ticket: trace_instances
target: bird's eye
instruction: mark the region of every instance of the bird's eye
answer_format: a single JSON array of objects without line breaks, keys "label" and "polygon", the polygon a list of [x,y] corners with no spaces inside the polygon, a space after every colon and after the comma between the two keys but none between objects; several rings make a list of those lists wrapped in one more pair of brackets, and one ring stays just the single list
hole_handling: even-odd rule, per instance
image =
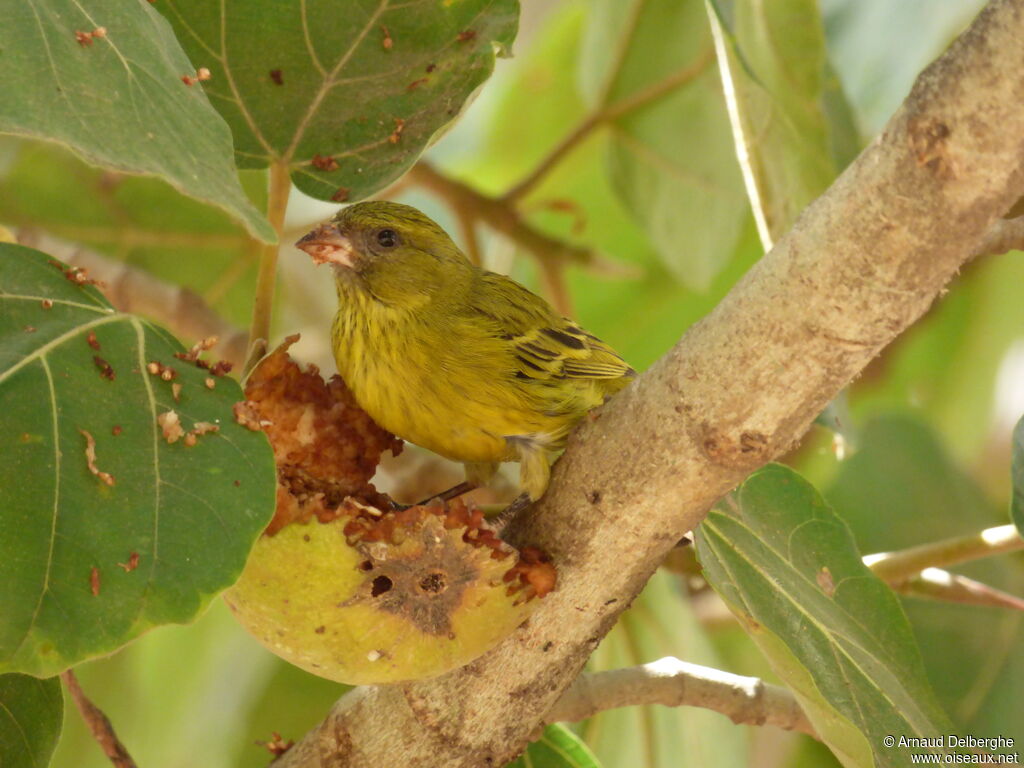
[{"label": "bird's eye", "polygon": [[397,233],[392,229],[385,228],[378,231],[376,237],[379,245],[384,248],[392,248],[396,246],[398,241]]}]

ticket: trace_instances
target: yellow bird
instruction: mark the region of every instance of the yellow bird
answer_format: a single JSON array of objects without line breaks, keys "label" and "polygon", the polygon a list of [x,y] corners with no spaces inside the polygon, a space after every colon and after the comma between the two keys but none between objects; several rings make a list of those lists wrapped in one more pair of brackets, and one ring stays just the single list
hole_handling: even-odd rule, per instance
[{"label": "yellow bird", "polygon": [[413,207],[396,203],[377,201],[349,205],[296,243],[318,263],[332,265],[340,304],[332,326],[332,342],[338,369],[362,408],[383,427],[406,440],[466,465],[468,482],[478,485],[488,482],[500,462],[520,461],[520,484],[531,500],[539,499],[548,485],[551,463],[564,446],[571,430],[584,414],[627,385],[635,373],[612,348],[570,320],[559,315],[548,303],[510,278],[474,266],[438,224]]}]

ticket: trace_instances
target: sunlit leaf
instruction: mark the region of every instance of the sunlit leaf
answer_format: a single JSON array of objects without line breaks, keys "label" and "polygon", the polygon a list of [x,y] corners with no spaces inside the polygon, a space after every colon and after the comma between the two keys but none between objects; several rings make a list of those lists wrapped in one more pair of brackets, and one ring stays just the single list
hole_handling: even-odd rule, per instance
[{"label": "sunlit leaf", "polygon": [[56,677],[43,680],[26,675],[13,673],[0,675],[0,764],[7,768],[41,768],[48,765],[60,735],[63,716],[63,702],[60,683]]},{"label": "sunlit leaf", "polygon": [[[165,332],[136,317],[114,312],[94,288],[76,285],[43,253],[0,243],[0,439],[7,448],[0,469],[0,608],[0,668],[46,676],[92,656],[112,651],[156,624],[189,621],[238,576],[251,546],[272,512],[275,483],[272,454],[264,436],[236,424],[231,407],[243,397],[237,383],[173,357],[184,349]],[[183,433],[200,432],[191,440],[164,430],[158,420],[173,410]],[[172,369],[156,376],[147,369],[153,362]]]},{"label": "sunlit leaf", "polygon": [[411,2],[336,3],[323,0],[266,0],[252,1],[162,0],[157,7],[166,14],[196,67],[207,67],[213,74],[205,89],[234,132],[236,156],[240,168],[261,168],[279,162],[287,165],[298,188],[323,200],[354,200],[367,197],[403,173],[442,127],[453,119],[474,90],[487,79],[493,67],[495,52],[507,53],[517,29],[518,0],[463,0],[457,3]]},{"label": "sunlit leaf", "polygon": [[713,46],[702,0],[602,0],[592,4],[581,50],[580,79],[589,108],[611,112],[612,139],[608,160],[613,187],[647,233],[665,264],[685,285],[704,290],[730,259],[749,211],[736,161],[720,84],[714,61]]},{"label": "sunlit leaf", "polygon": [[845,765],[904,766],[905,752],[886,748],[883,739],[890,734],[930,738],[947,732],[951,726],[930,689],[912,631],[894,593],[864,566],[849,530],[807,482],[787,467],[772,465],[752,475],[726,503],[710,513],[698,530],[698,552],[707,578],[768,657],[778,675],[793,689],[819,734]]},{"label": "sunlit leaf", "polygon": [[251,233],[272,241],[275,236],[268,222],[243,194],[232,159],[232,137],[227,126],[210,105],[200,85],[187,86],[181,79],[196,73],[166,22],[149,3],[112,0],[28,0],[6,6],[0,39],[4,70],[0,83],[0,132],[45,139],[66,145],[91,163],[115,170],[159,176],[184,193],[219,206],[245,222]]},{"label": "sunlit leaf", "polygon": [[838,85],[834,78],[827,79],[824,34],[816,0],[711,0],[708,11],[721,35],[718,53],[721,73],[733,111],[733,135],[743,146],[737,152],[749,177],[746,185],[756,189],[755,214],[761,216],[771,242],[786,232],[800,212],[830,184],[836,174],[824,97],[827,83],[836,91]]},{"label": "sunlit leaf", "polygon": [[546,727],[541,737],[527,747],[526,752],[506,767],[508,768],[600,768],[600,764],[594,755],[573,731],[559,724],[553,724]]}]

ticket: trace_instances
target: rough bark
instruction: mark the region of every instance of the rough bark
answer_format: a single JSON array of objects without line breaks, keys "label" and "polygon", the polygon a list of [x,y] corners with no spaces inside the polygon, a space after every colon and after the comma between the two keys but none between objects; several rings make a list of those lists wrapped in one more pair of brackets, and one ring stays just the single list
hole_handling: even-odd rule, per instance
[{"label": "rough bark", "polygon": [[823,407],[887,344],[923,314],[994,223],[1024,193],[1024,0],[994,0],[940,59],[921,74],[909,97],[881,134],[711,313],[638,380],[581,427],[556,469],[549,493],[513,531],[517,541],[539,545],[553,555],[560,572],[560,589],[545,599],[532,619],[493,651],[467,667],[437,679],[401,686],[360,688],[341,699],[324,722],[281,759],[280,766],[502,766],[524,747],[595,647],[681,535],[698,524],[710,505],[754,469],[794,446]]}]

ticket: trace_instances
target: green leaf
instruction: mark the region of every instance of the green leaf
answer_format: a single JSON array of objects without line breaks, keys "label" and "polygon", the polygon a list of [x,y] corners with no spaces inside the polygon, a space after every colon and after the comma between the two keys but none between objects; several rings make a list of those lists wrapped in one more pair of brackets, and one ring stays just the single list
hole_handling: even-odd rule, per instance
[{"label": "green leaf", "polygon": [[[838,474],[825,493],[829,503],[851,528],[862,553],[888,552],[973,533],[1006,522],[1006,506],[993,504],[973,479],[950,455],[951,447],[942,444],[930,424],[906,415],[887,414],[870,419],[862,431],[858,452],[838,465]],[[903,604],[921,648],[927,672],[942,706],[949,712],[961,733],[998,733],[1024,741],[1024,703],[1018,693],[1024,681],[1024,656],[1019,651],[1024,641],[1024,614],[995,608],[904,597]],[[1003,555],[954,567],[956,572],[1017,595],[1024,594],[1024,562],[1020,555]],[[999,460],[995,474],[1005,481],[1008,460]]]},{"label": "green leaf", "polygon": [[61,733],[63,714],[63,700],[59,680],[55,677],[42,680],[31,676],[19,674],[2,674],[0,678],[0,763],[6,768],[39,768],[48,765]]},{"label": "green leaf", "polygon": [[736,160],[702,0],[602,0],[591,5],[580,58],[581,85],[592,110],[610,111],[612,140],[608,158],[612,186],[647,233],[665,264],[682,283],[703,291],[731,258],[748,214],[746,198]]},{"label": "green leaf", "polygon": [[507,768],[600,768],[600,764],[594,755],[573,731],[559,724],[553,724],[546,727],[542,737],[529,745],[523,755],[508,764]]},{"label": "green leaf", "polygon": [[[231,158],[232,142],[230,131],[211,106],[200,85],[186,86],[181,77],[196,74],[166,21],[148,3],[113,0],[28,0],[10,6],[0,29],[0,51],[3,55],[4,76],[0,82],[0,131],[43,139],[66,145],[93,164],[122,171],[159,176],[185,194],[218,205],[243,221],[254,235],[270,242],[276,238],[269,223],[245,196]],[[91,35],[99,27],[106,31],[102,37]],[[87,43],[77,42],[76,33]]]},{"label": "green leaf", "polygon": [[454,3],[392,3],[388,0],[371,3],[333,3],[280,0],[211,3],[206,0],[169,0],[159,3],[196,66],[209,67],[213,76],[205,88],[234,133],[237,162],[244,168],[262,168],[279,161],[288,165],[294,183],[303,191],[322,200],[354,200],[364,198],[396,179],[413,163],[437,132],[454,118],[475,89],[489,77],[496,52],[507,52],[517,32],[518,0],[464,0]]},{"label": "green leaf", "polygon": [[1012,439],[1012,470],[1013,492],[1011,506],[1011,517],[1018,530],[1024,535],[1024,416],[1017,423],[1014,429]]},{"label": "green leaf", "polygon": [[[838,81],[830,75],[825,56],[824,32],[816,0],[711,0],[708,12],[719,43],[717,47],[722,77],[733,100],[733,133],[744,146],[736,151],[746,172],[748,189],[756,188],[755,213],[773,241],[787,231],[799,213],[830,184],[837,172],[833,156],[848,151],[833,145],[826,105],[840,117],[844,116],[836,104]],[[849,128],[836,138],[842,146]]]},{"label": "green leaf", "polygon": [[930,690],[912,631],[894,593],[864,566],[849,530],[807,482],[790,469],[773,464],[752,475],[722,508],[714,510],[698,529],[698,552],[707,578],[768,657],[778,675],[794,690],[820,735],[845,765],[905,765],[905,751],[886,749],[882,739],[889,734],[930,737],[946,733],[951,726]]},{"label": "green leaf", "polygon": [[[582,724],[581,734],[597,756],[608,766],[642,765],[646,768],[677,768],[681,766],[713,766],[717,768],[745,768],[748,764],[748,735],[724,716],[711,710],[689,707],[668,707],[651,705],[619,708],[602,712]],[[636,666],[669,656],[708,666],[722,668],[722,662],[692,609],[692,603],[674,576],[663,569],[654,574],[642,592],[594,652],[587,669],[601,671]]]},{"label": "green leaf", "polygon": [[[0,668],[46,676],[95,655],[111,652],[154,625],[192,620],[216,593],[234,582],[274,506],[275,480],[272,454],[265,437],[236,424],[231,407],[243,397],[236,381],[218,376],[212,390],[204,383],[210,373],[173,356],[184,349],[164,331],[136,317],[115,312],[94,288],[74,285],[41,252],[0,243],[0,439],[7,448],[0,472],[0,528],[6,532],[0,551]],[[166,441],[156,418],[172,410],[178,414],[183,431],[191,431],[201,422],[216,424],[220,431],[199,436],[194,446]],[[151,360],[174,368],[173,382],[146,371]],[[95,441],[94,473],[89,469],[89,442]]]},{"label": "green leaf", "polygon": [[[0,221],[11,227],[30,227],[93,249],[137,267],[173,285],[180,285],[196,292],[222,316],[244,328],[251,316],[259,245],[248,236],[244,228],[220,210],[182,195],[158,178],[117,174],[90,167],[56,145],[24,141],[13,147],[9,163],[0,176]],[[243,171],[241,177],[254,194],[267,190],[266,171]],[[129,289],[118,293],[122,298],[133,299],[139,292]]]}]

